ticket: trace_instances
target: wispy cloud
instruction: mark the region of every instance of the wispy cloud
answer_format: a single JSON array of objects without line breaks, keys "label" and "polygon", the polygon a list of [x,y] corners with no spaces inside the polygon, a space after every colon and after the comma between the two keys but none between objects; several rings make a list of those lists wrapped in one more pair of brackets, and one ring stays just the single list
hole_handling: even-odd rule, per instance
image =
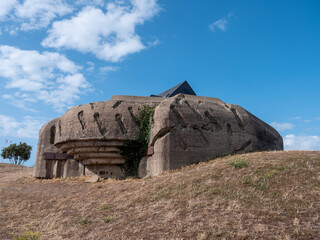
[{"label": "wispy cloud", "polygon": [[293,117],[292,120],[298,120],[303,119],[299,116],[295,116],[297,117]]},{"label": "wispy cloud", "polygon": [[284,138],[284,146],[285,150],[320,150],[320,137],[318,136],[297,136],[293,134],[289,134],[291,135],[286,135]]},{"label": "wispy cloud", "polygon": [[43,40],[42,45],[46,47],[73,49],[85,53],[92,53],[102,60],[113,62],[121,61],[126,56],[138,52],[146,48],[140,37],[135,30],[138,25],[142,25],[146,21],[151,19],[159,12],[160,8],[156,0],[131,0],[129,5],[122,1],[112,1],[107,4],[106,11],[94,6],[85,7],[75,16],[69,19],[54,22],[48,36]]},{"label": "wispy cloud", "polygon": [[147,43],[149,44],[146,45],[151,46],[156,46],[160,44],[160,43],[159,39],[157,39],[155,40]]},{"label": "wispy cloud", "polygon": [[80,94],[90,86],[84,77],[79,71],[81,68],[61,54],[50,52],[45,52],[41,53],[37,51],[28,51],[5,45],[0,45],[0,77],[7,79],[5,87],[8,89],[14,89],[17,91],[13,94],[4,94],[6,99],[14,98],[16,100],[26,105],[39,101],[50,104],[58,111],[62,111],[67,107],[72,104],[78,99]]},{"label": "wispy cloud", "polygon": [[36,102],[38,100],[29,98],[24,94],[19,92],[16,92],[12,94],[6,94],[2,95],[2,98],[6,100],[8,102],[13,106],[30,112],[39,112],[33,108],[32,107],[32,103]]},{"label": "wispy cloud", "polygon": [[59,16],[63,16],[67,14],[72,12],[73,9],[63,0],[45,0],[47,1],[39,0],[25,0],[23,4],[18,5],[15,10],[15,14],[17,18],[23,19],[25,21],[21,25],[21,30],[25,31],[47,27],[51,22],[54,19]]},{"label": "wispy cloud", "polygon": [[279,131],[289,130],[294,128],[294,125],[290,123],[282,123],[276,122],[272,122],[269,124]]},{"label": "wispy cloud", "polygon": [[93,62],[89,61],[87,61],[87,65],[88,65],[90,66],[86,68],[86,71],[91,72],[93,72],[95,69],[95,64]]},{"label": "wispy cloud", "polygon": [[3,0],[1,1],[0,2],[0,20],[3,20],[7,18],[9,14],[14,8],[18,3],[17,0]]},{"label": "wispy cloud", "polygon": [[119,70],[120,68],[116,66],[106,66],[102,67],[99,69],[101,73],[105,74],[109,72],[114,72]]},{"label": "wispy cloud", "polygon": [[41,127],[47,120],[47,119],[31,117],[29,116],[25,117],[20,121],[11,116],[1,115],[0,113],[0,136],[7,137],[28,138],[34,138],[34,139],[38,138],[39,131]]},{"label": "wispy cloud", "polygon": [[14,24],[7,30],[11,34],[16,34],[18,30],[26,31],[31,30],[43,28],[48,26],[55,18],[63,16],[72,12],[73,8],[64,0],[25,0],[21,2],[16,0],[0,0],[0,20],[10,20]]},{"label": "wispy cloud", "polygon": [[228,15],[210,24],[209,23],[209,27],[212,32],[216,32],[218,30],[225,31],[227,30],[227,26],[233,15],[234,14],[230,13]]}]

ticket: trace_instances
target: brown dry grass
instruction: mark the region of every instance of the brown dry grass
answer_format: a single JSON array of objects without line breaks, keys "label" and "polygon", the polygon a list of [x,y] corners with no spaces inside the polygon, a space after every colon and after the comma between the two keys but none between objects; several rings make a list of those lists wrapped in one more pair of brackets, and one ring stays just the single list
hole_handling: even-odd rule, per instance
[{"label": "brown dry grass", "polygon": [[[10,239],[15,234],[24,232],[29,229],[42,233],[42,239],[211,239],[319,239],[320,233],[320,152],[300,151],[290,151],[288,152],[271,152],[253,153],[226,157],[168,172],[157,177],[147,179],[118,181],[110,180],[92,184],[86,184],[83,179],[73,179],[37,180],[27,177],[0,183],[0,239]],[[236,169],[229,164],[240,159],[249,165]]]}]

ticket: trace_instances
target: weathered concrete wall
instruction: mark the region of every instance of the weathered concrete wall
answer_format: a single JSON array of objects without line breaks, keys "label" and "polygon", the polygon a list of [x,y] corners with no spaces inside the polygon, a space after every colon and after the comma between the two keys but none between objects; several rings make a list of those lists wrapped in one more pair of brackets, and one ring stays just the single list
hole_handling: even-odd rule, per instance
[{"label": "weathered concrete wall", "polygon": [[44,178],[67,177],[74,177],[78,176],[79,163],[72,159],[62,160],[63,159],[57,160],[46,160],[43,153],[55,153],[62,154],[62,150],[55,146],[57,138],[57,127],[59,126],[59,122],[60,118],[57,118],[45,124],[41,129],[39,134],[39,138],[36,158],[33,176],[37,178]]},{"label": "weathered concrete wall", "polygon": [[[126,161],[120,154],[117,147],[122,145],[124,140],[131,139],[137,128],[134,116],[145,105],[156,106],[154,120],[151,130],[150,145],[154,152],[142,159],[139,170],[141,176],[155,176],[166,170],[179,168],[186,165],[203,161],[219,156],[252,151],[277,150],[283,150],[282,138],[274,129],[239,106],[222,102],[220,99],[179,94],[171,98],[138,97],[132,96],[114,96],[110,101],[92,103],[73,107],[62,116],[47,123],[40,131],[38,149],[34,176],[44,178],[77,176],[97,174],[103,177],[123,178],[123,173],[120,166]],[[74,159],[60,160],[44,160],[43,155],[46,152],[64,153]],[[52,142],[53,131],[55,136]]]},{"label": "weathered concrete wall", "polygon": [[64,164],[63,178],[71,177],[75,177],[79,176],[79,163],[73,159],[67,159]]},{"label": "weathered concrete wall", "polygon": [[36,159],[35,163],[33,176],[39,178],[50,178],[54,177],[56,173],[55,169],[56,161],[52,160],[45,160],[43,154],[46,152],[51,152],[62,153],[61,150],[54,145],[56,138],[56,134],[57,124],[59,120],[59,118],[57,118],[47,123],[40,129]]},{"label": "weathered concrete wall", "polygon": [[87,165],[85,168],[85,175],[91,176],[94,175],[98,175],[103,178],[114,178],[121,179],[125,177],[124,173],[121,168],[120,166],[116,165],[106,164],[102,164],[104,165]]},{"label": "weathered concrete wall", "polygon": [[91,139],[98,140],[123,140],[130,139],[136,128],[136,124],[133,115],[138,113],[139,109],[144,105],[153,105],[158,103],[164,99],[160,98],[145,97],[123,96],[114,96],[111,100],[103,102],[97,102],[73,107],[69,110],[59,119],[57,140],[56,143],[58,144],[70,141],[87,140]]},{"label": "weathered concrete wall", "polygon": [[201,98],[194,96],[182,95],[178,95],[172,98],[168,98],[162,101],[155,110],[154,123],[151,134],[151,141],[150,145],[154,147],[154,154],[146,159],[146,169],[145,173],[152,176],[157,175],[166,170],[179,168],[191,164],[230,154],[255,151],[276,150],[283,150],[283,144],[282,139],[277,131],[239,106],[231,104],[226,104],[221,101],[216,99]]},{"label": "weathered concrete wall", "polygon": [[[119,153],[118,146],[122,145],[123,141],[131,138],[136,128],[136,123],[133,116],[138,113],[139,109],[144,105],[148,105],[153,106],[163,100],[162,98],[126,96],[114,96],[111,100],[104,102],[98,102],[77,106],[70,109],[62,116],[47,123],[41,130],[39,136],[38,151],[36,161],[34,176],[40,178],[65,177],[98,174],[102,173],[103,177],[123,178],[123,173],[120,167],[115,165],[123,164],[125,160]],[[45,160],[43,156],[44,152],[65,153],[74,158],[63,161],[61,160]],[[54,138],[53,143],[50,143],[51,129],[54,126]]]}]

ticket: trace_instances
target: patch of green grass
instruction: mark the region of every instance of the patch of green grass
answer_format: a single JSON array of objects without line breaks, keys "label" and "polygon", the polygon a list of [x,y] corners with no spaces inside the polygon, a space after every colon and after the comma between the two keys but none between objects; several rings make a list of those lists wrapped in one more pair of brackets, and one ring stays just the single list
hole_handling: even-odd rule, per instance
[{"label": "patch of green grass", "polygon": [[267,188],[272,180],[274,179],[274,177],[279,170],[277,169],[273,169],[271,170],[270,170],[261,175],[261,173],[256,175],[249,175],[245,176],[242,182],[246,185],[249,186],[253,186],[255,190],[263,190]]},{"label": "patch of green grass", "polygon": [[252,182],[251,176],[245,176],[244,180],[243,181],[244,184],[246,185],[250,185]]},{"label": "patch of green grass", "polygon": [[268,172],[263,176],[261,178],[265,180],[271,179],[278,171],[279,170],[274,169]]},{"label": "patch of green grass", "polygon": [[107,210],[111,208],[111,206],[107,204],[104,204],[101,206],[101,210]]},{"label": "patch of green grass", "polygon": [[39,232],[35,232],[30,230],[18,235],[13,238],[13,239],[18,240],[39,240],[41,236],[41,233]]},{"label": "patch of green grass", "polygon": [[236,159],[230,162],[230,166],[234,168],[235,169],[240,169],[248,166],[249,164],[243,159]]},{"label": "patch of green grass", "polygon": [[103,220],[106,224],[107,223],[111,222],[114,218],[109,216],[105,217],[104,216]]}]

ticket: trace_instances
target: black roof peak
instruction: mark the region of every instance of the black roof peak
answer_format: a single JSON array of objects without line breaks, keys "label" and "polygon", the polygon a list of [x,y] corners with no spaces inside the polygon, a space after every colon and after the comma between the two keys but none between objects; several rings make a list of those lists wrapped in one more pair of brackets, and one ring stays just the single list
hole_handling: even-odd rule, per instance
[{"label": "black roof peak", "polygon": [[172,97],[180,93],[185,94],[192,95],[196,95],[196,94],[187,81],[184,81],[179,84],[157,95],[152,95],[150,96],[159,97]]}]

